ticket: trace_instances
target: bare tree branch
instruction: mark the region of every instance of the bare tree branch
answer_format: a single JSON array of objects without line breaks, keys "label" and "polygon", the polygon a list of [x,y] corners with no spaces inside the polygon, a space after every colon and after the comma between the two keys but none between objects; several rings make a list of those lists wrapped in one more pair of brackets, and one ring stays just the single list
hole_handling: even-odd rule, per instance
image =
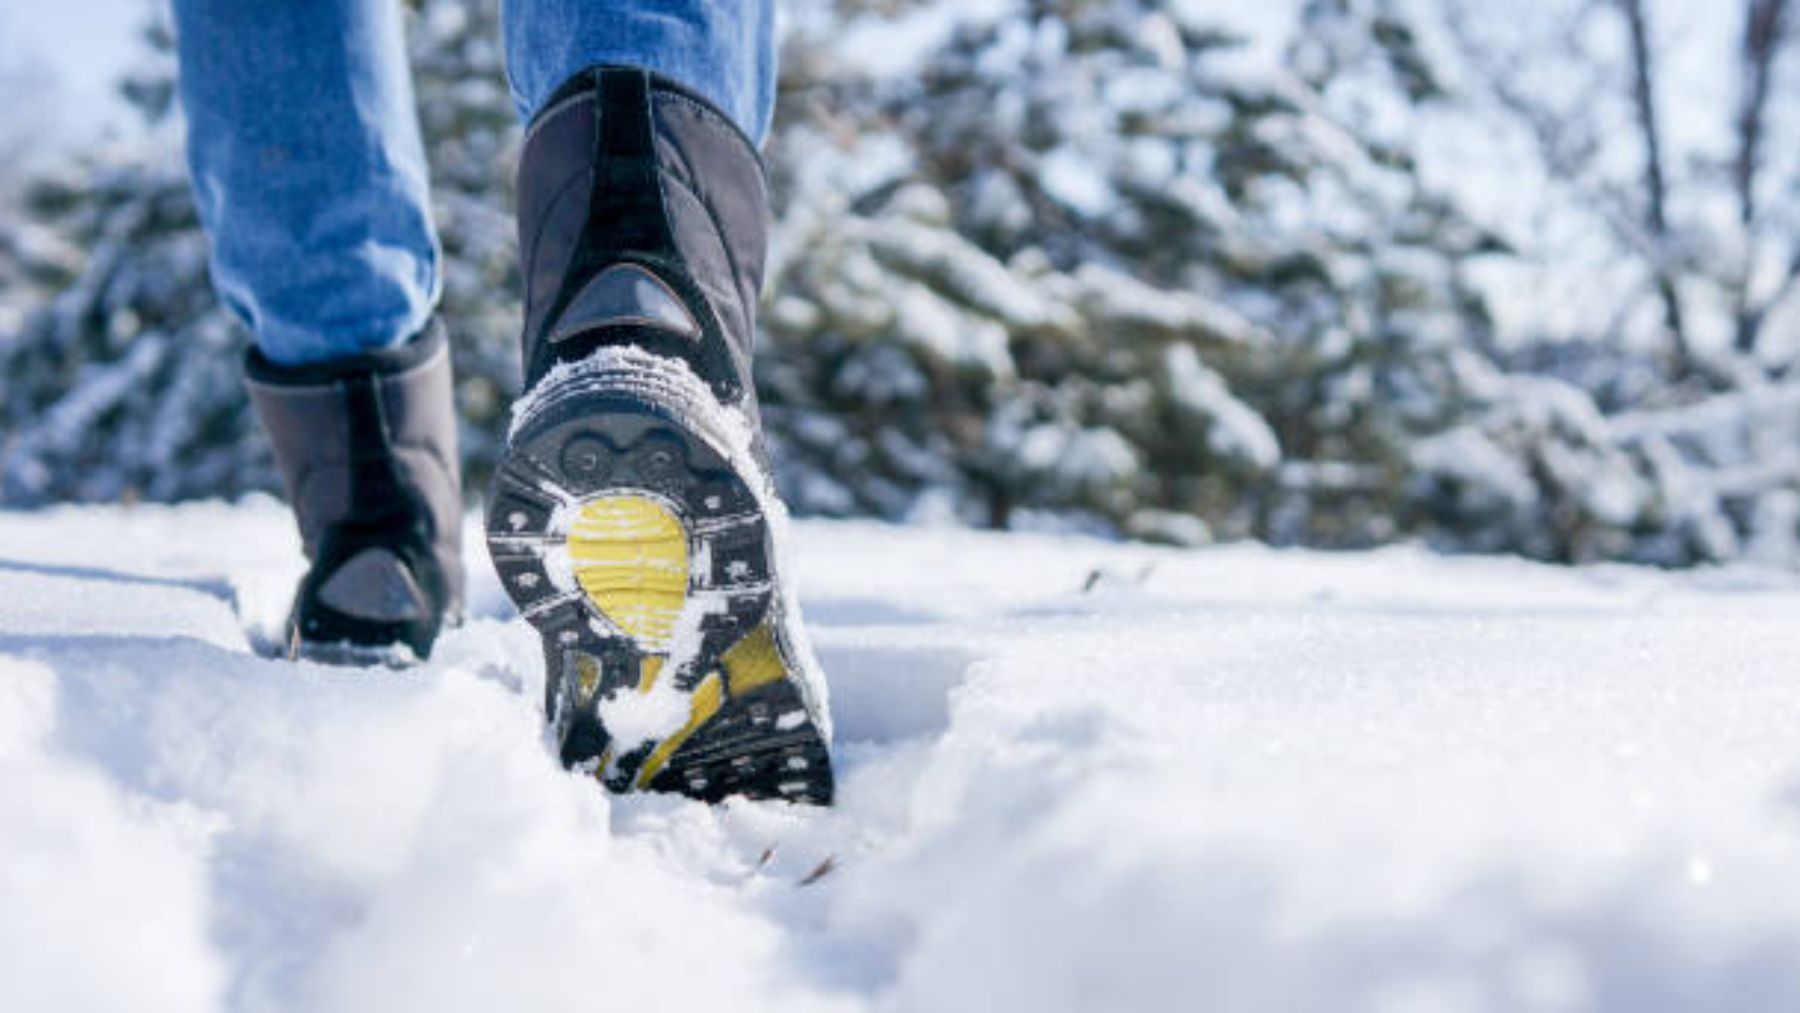
[{"label": "bare tree branch", "polygon": [[[1464,1],[1446,3],[1446,24],[1466,59],[1475,67],[1489,95],[1523,127],[1552,176],[1569,182],[1581,181],[1586,207],[1615,242],[1645,266],[1645,289],[1616,308],[1602,334],[1615,339],[1624,331],[1624,321],[1634,312],[1636,298],[1650,298],[1666,308],[1670,274],[1665,238],[1647,222],[1641,180],[1627,188],[1591,177],[1604,144],[1605,129],[1592,117],[1592,97],[1615,86],[1617,70],[1596,60],[1578,44],[1588,19],[1617,17],[1616,0],[1586,0],[1569,10],[1546,35],[1546,42],[1567,59],[1564,76],[1580,75],[1577,82],[1559,87],[1559,102],[1532,91],[1528,64],[1545,56],[1541,50],[1511,51],[1496,49],[1468,19]],[[1685,371],[1691,367],[1686,357],[1678,354],[1678,367]]]},{"label": "bare tree branch", "polygon": [[1682,305],[1675,277],[1669,266],[1671,250],[1667,210],[1669,189],[1661,138],[1661,122],[1654,89],[1655,71],[1647,13],[1643,0],[1618,0],[1618,6],[1625,19],[1631,48],[1632,101],[1644,150],[1645,202],[1646,225],[1655,245],[1652,267],[1658,292],[1664,307],[1664,319],[1679,361],[1684,367],[1691,366],[1693,359],[1688,343]]},{"label": "bare tree branch", "polygon": [[[1732,168],[1732,184],[1737,198],[1739,218],[1748,245],[1755,234],[1758,216],[1757,194],[1773,67],[1784,35],[1790,0],[1748,0],[1741,43],[1742,88],[1736,126],[1738,145]],[[1759,334],[1769,306],[1751,306],[1752,263],[1746,262],[1736,283],[1736,349],[1743,354],[1755,353]]]}]

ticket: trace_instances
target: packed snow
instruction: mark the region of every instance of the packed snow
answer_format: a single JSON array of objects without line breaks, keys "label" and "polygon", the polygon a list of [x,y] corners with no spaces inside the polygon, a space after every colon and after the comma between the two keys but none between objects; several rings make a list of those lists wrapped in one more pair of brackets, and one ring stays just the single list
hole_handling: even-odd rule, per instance
[{"label": "packed snow", "polygon": [[1337,556],[1240,545],[1181,551],[1067,536],[812,522],[797,525],[802,602],[833,689],[842,798],[833,810],[617,796],[555,766],[539,732],[540,663],[533,633],[508,615],[471,532],[474,616],[415,671],[347,670],[265,659],[301,559],[285,513],[272,500],[235,505],[66,509],[0,516],[0,1002],[18,1010],[881,1009],[1793,1010],[1800,999],[1800,579],[1746,568],[1677,575],[1628,568],[1560,569],[1507,560],[1439,557],[1411,547]]}]

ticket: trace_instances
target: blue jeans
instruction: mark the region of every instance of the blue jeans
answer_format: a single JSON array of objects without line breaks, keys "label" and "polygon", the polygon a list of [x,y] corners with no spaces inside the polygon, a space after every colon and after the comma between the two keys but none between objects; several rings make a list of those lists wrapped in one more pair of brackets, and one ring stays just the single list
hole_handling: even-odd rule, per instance
[{"label": "blue jeans", "polygon": [[[440,251],[430,217],[427,165],[415,110],[398,0],[175,0],[180,96],[188,121],[188,159],[200,218],[212,242],[213,279],[223,301],[248,324],[262,352],[274,362],[292,365],[321,362],[395,344],[421,330],[438,296]],[[759,144],[768,126],[774,98],[773,0],[506,0],[503,17],[509,83],[518,113],[526,122],[559,85],[587,67],[608,64],[644,67],[679,82],[727,111]]]}]

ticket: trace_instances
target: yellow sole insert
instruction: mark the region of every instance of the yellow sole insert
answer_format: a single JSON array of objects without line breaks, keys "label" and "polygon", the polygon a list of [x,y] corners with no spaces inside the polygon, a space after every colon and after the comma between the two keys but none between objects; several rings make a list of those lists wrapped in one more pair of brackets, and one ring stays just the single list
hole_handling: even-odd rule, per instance
[{"label": "yellow sole insert", "polygon": [[600,612],[631,637],[643,652],[655,654],[666,653],[686,599],[689,580],[689,560],[686,533],[680,522],[666,507],[646,497],[625,495],[596,498],[580,506],[566,539],[576,581]]},{"label": "yellow sole insert", "polygon": [[646,759],[634,782],[637,789],[644,790],[666,765],[675,752],[703,725],[717,715],[724,703],[724,693],[721,679],[716,672],[710,674],[697,685],[693,692],[689,719],[684,726],[658,744]]},{"label": "yellow sole insert", "polygon": [[[636,688],[641,693],[650,693],[661,671],[687,597],[690,562],[685,528],[667,507],[642,495],[598,497],[579,506],[565,540],[577,582],[599,611],[635,641],[643,655]],[[767,619],[719,657],[719,666],[694,686],[687,723],[655,746],[632,781],[641,790],[665,768],[675,752],[722,709],[728,696],[737,696],[784,678],[788,672]],[[582,701],[592,701],[598,691],[601,674],[597,660],[583,655],[577,665]],[[610,747],[599,766],[602,774],[610,767]]]},{"label": "yellow sole insert", "polygon": [[778,681],[787,675],[787,670],[776,644],[768,619],[722,654],[721,658],[732,696],[739,696],[765,685]]}]

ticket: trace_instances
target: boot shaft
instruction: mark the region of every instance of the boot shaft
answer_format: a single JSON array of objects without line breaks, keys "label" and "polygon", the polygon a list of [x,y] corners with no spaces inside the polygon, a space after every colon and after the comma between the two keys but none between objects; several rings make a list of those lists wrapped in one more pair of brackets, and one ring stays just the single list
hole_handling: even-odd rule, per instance
[{"label": "boot shaft", "polygon": [[518,172],[519,242],[526,300],[523,346],[527,390],[558,362],[578,361],[598,346],[628,344],[686,361],[724,403],[748,406],[755,309],[762,282],[767,241],[768,198],[764,170],[752,144],[730,120],[703,100],[639,69],[600,68],[575,77],[551,99],[529,129]]}]

